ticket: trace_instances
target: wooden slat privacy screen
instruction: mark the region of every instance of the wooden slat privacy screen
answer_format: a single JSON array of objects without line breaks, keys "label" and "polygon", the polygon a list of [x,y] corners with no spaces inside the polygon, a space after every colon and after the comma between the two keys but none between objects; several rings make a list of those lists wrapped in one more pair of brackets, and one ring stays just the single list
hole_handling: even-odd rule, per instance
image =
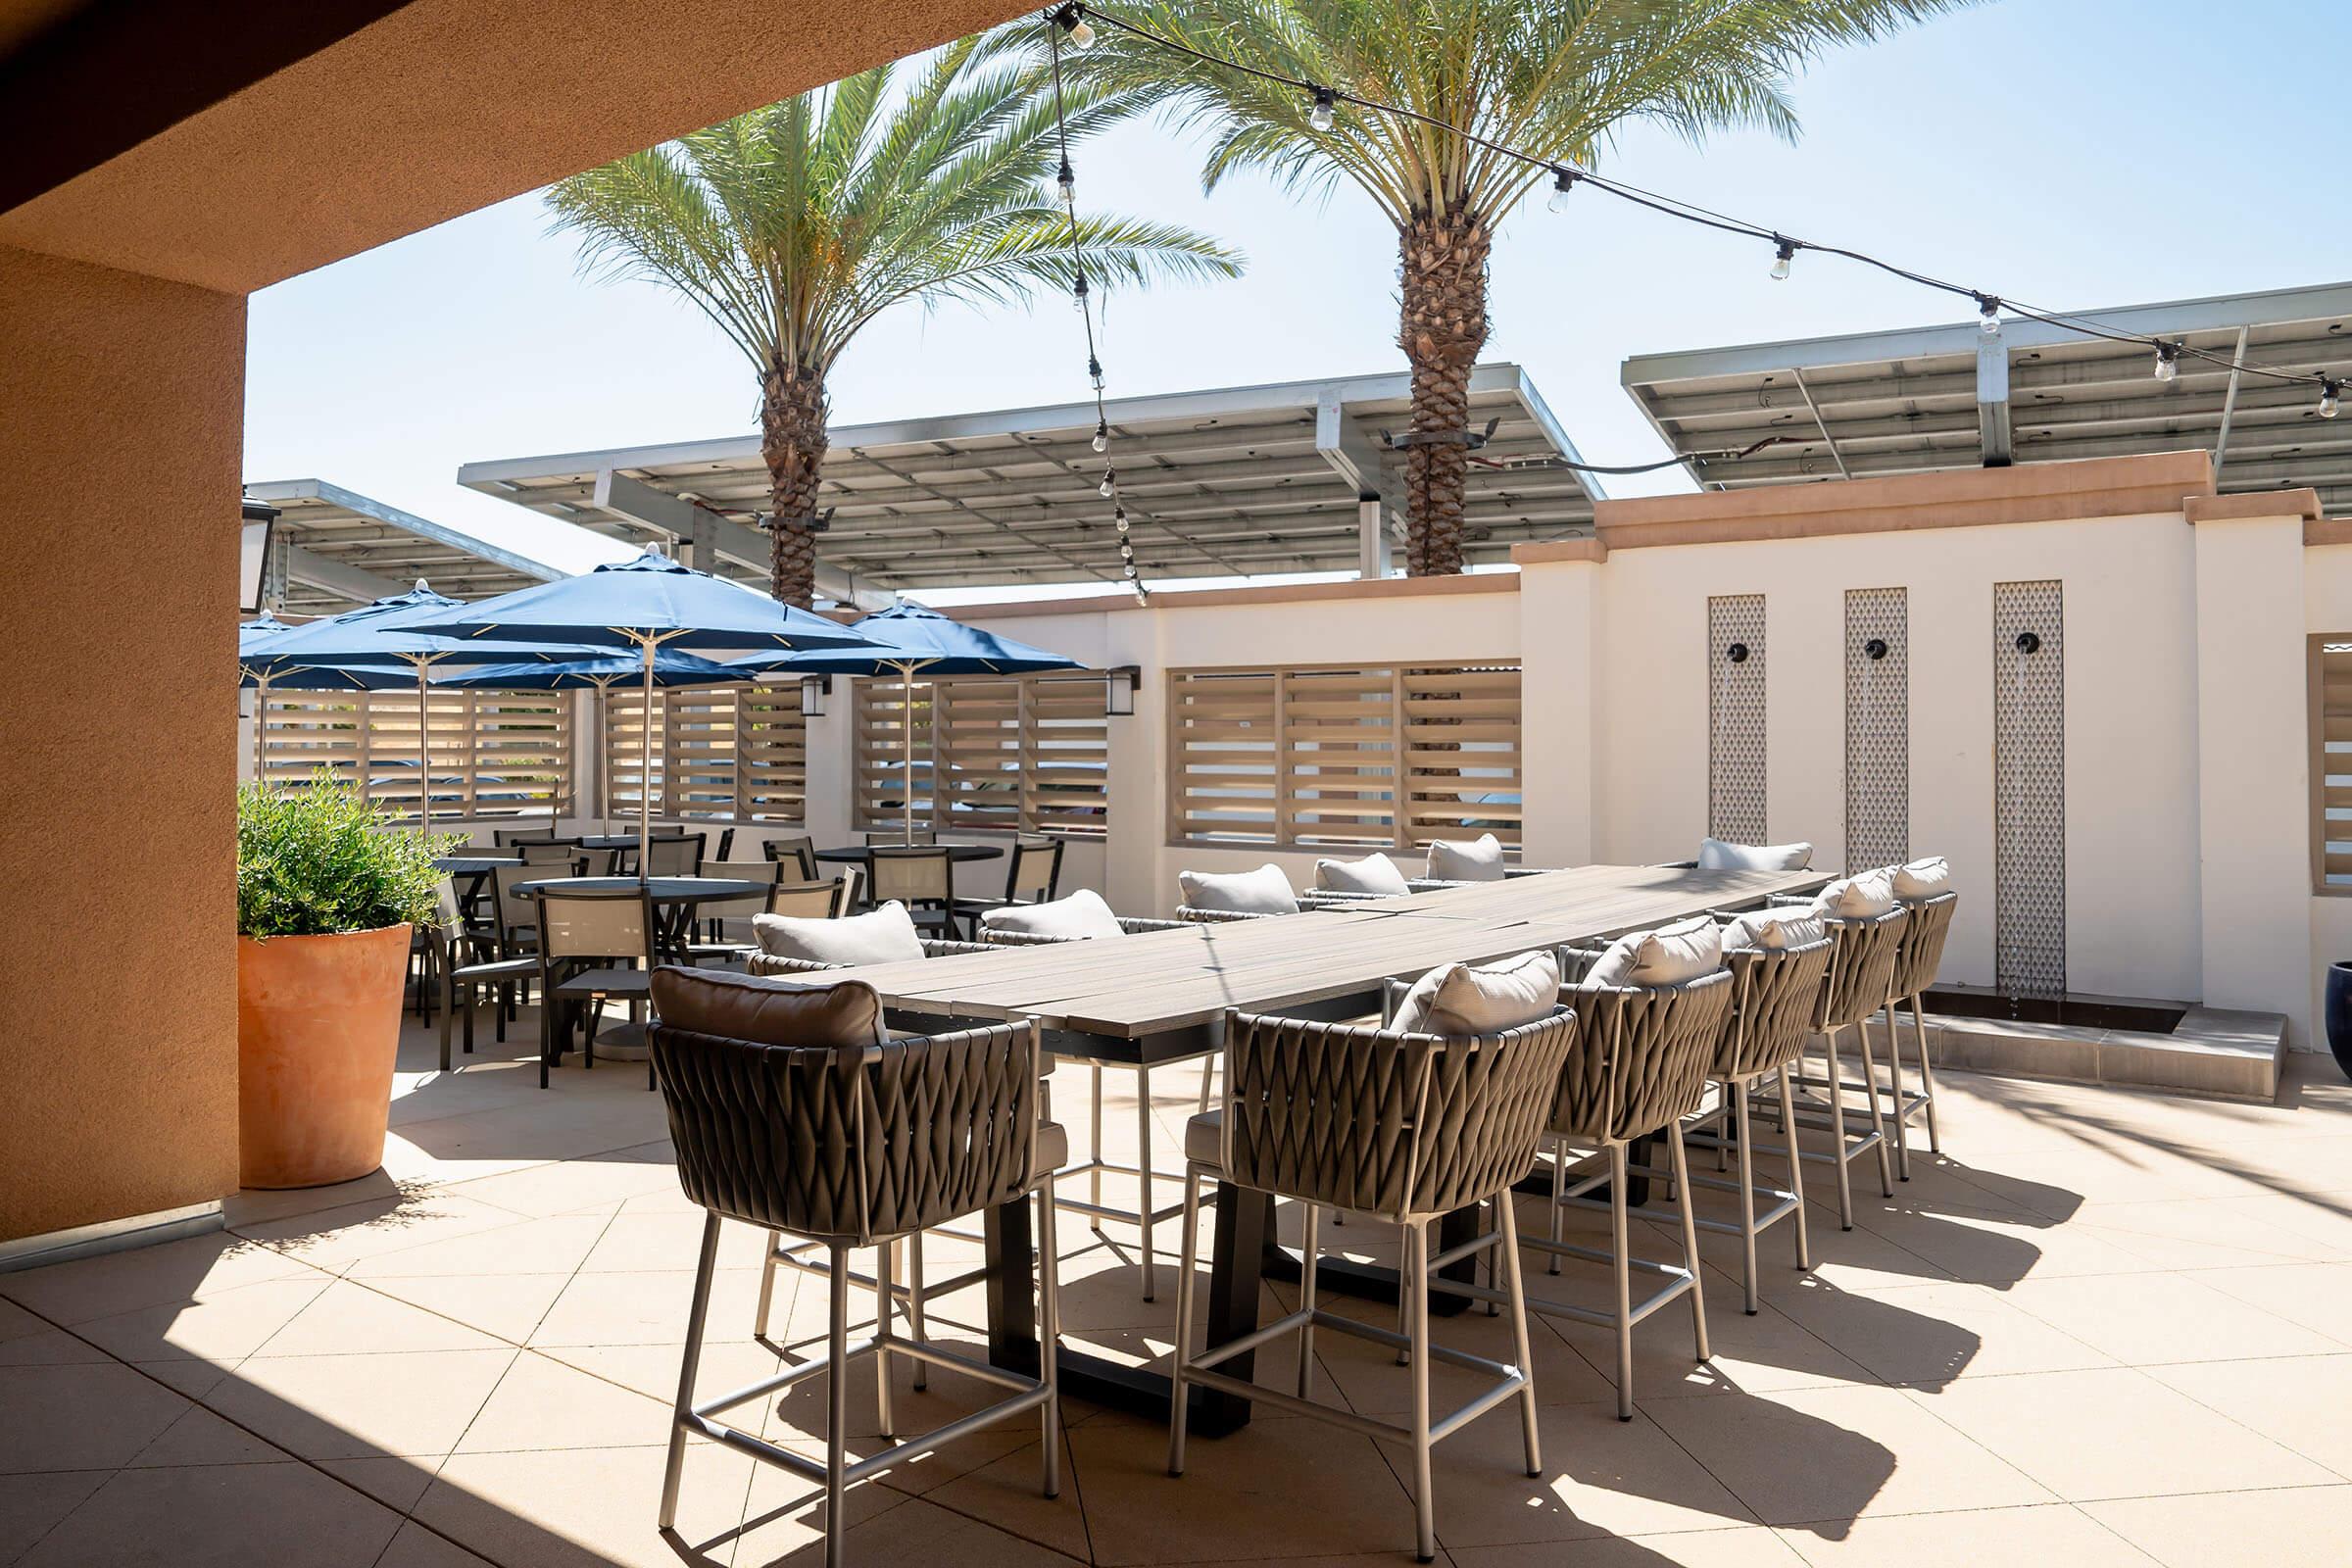
[{"label": "wooden slat privacy screen", "polygon": [[[800,711],[800,684],[796,681],[771,684],[670,689],[654,692],[653,811],[668,817],[714,817],[800,822],[805,816],[807,773],[806,722]],[[621,815],[637,809],[645,784],[643,751],[645,693],[614,687],[606,698],[605,750],[606,810]]]},{"label": "wooden slat privacy screen", "polygon": [[1190,669],[1169,671],[1169,841],[1397,850],[1493,831],[1506,847],[1519,844],[1522,815],[1520,670],[1508,664]]},{"label": "wooden slat privacy screen", "polygon": [[2313,880],[2315,889],[2352,893],[2352,636],[2318,635],[2310,638],[2309,674]]},{"label": "wooden slat privacy screen", "polygon": [[[954,676],[913,681],[909,706],[906,684],[891,678],[858,679],[853,697],[855,823],[861,830],[884,830],[902,824],[906,785],[911,778],[914,818],[920,825],[995,829],[1101,837],[1106,826],[1107,725],[1103,678],[1099,675]],[[910,767],[905,726],[910,706],[913,729]]]},{"label": "wooden slat privacy screen", "polygon": [[[566,694],[442,690],[429,693],[434,812],[449,817],[569,811],[572,806],[572,699]],[[274,790],[300,787],[323,764],[344,778],[365,779],[368,797],[411,817],[417,814],[419,745],[416,693],[270,692],[257,716],[259,780]]]}]

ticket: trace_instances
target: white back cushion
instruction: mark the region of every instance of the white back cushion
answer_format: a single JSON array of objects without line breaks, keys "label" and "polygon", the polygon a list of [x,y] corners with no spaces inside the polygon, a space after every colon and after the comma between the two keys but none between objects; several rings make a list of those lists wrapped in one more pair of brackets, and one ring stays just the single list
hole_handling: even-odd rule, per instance
[{"label": "white back cushion", "polygon": [[1427,874],[1431,879],[1453,881],[1499,881],[1505,879],[1505,862],[1502,848],[1494,834],[1488,832],[1472,842],[1434,841],[1430,846],[1427,863]]},{"label": "white back cushion", "polygon": [[1947,861],[1941,858],[1933,858],[1887,868],[1890,875],[1892,896],[1899,902],[1916,903],[1935,898],[1951,890],[1951,877]]},{"label": "white back cushion", "polygon": [[1087,939],[1124,935],[1113,910],[1098,893],[1083,889],[1058,900],[1039,904],[1010,906],[988,909],[982,916],[982,924],[990,929],[1039,935]]},{"label": "white back cushion", "polygon": [[760,914],[753,918],[755,936],[763,951],[771,956],[833,964],[870,964],[925,957],[920,938],[905,906],[894,900],[867,913],[836,919]]},{"label": "white back cushion", "polygon": [[1754,910],[1738,916],[1722,928],[1722,948],[1727,952],[1749,951],[1779,951],[1801,947],[1825,938],[1826,927],[1819,915],[1792,908]]},{"label": "white back cushion", "polygon": [[1535,951],[1478,968],[1457,961],[1422,975],[1400,1001],[1390,1027],[1399,1032],[1456,1036],[1494,1034],[1547,1017],[1556,1006],[1560,988],[1557,958],[1549,951]]},{"label": "white back cushion", "polygon": [[1829,883],[1817,897],[1812,908],[1816,914],[1840,918],[1872,918],[1886,913],[1895,905],[1891,877],[1886,869],[1877,869]]},{"label": "white back cushion", "polygon": [[1722,968],[1722,931],[1706,916],[1696,916],[1646,931],[1633,933],[1615,940],[1580,982],[1581,989],[1594,990],[1612,987],[1672,985],[1694,979]]},{"label": "white back cushion", "polygon": [[1800,870],[1808,866],[1814,847],[1809,843],[1759,846],[1741,845],[1709,837],[1703,840],[1697,858],[1698,868],[1721,870]]},{"label": "white back cushion", "polygon": [[1410,890],[1405,878],[1386,854],[1376,852],[1358,860],[1319,859],[1316,863],[1316,886],[1326,891],[1378,896],[1406,895]]},{"label": "white back cushion", "polygon": [[1288,880],[1280,867],[1270,862],[1253,871],[1223,874],[1180,871],[1180,886],[1184,905],[1195,908],[1245,914],[1284,914],[1298,912],[1299,906]]}]

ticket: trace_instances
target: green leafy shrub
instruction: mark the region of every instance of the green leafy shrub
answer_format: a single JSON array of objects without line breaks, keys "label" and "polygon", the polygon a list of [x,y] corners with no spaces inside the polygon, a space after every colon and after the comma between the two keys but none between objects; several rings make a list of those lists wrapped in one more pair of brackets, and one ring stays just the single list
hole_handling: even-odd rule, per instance
[{"label": "green leafy shrub", "polygon": [[439,873],[431,862],[460,843],[460,835],[432,836],[396,830],[357,789],[322,767],[307,787],[281,795],[251,784],[239,790],[238,930],[256,938],[342,933],[429,921],[436,913]]}]

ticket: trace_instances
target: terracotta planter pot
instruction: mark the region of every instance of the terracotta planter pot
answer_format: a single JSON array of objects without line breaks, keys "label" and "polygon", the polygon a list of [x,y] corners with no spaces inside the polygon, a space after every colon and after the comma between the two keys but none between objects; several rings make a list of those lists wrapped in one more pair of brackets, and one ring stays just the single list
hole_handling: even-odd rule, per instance
[{"label": "terracotta planter pot", "polygon": [[300,1188],[343,1182],[381,1166],[412,928],[406,923],[367,932],[240,940],[238,972],[241,1180],[246,1188]]}]

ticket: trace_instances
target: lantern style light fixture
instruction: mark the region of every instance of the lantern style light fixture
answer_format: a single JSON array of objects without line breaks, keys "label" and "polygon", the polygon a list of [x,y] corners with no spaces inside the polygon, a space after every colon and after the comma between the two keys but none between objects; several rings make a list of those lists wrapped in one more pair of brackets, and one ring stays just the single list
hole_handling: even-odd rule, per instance
[{"label": "lantern style light fixture", "polygon": [[801,713],[805,718],[825,717],[825,700],[831,689],[831,676],[827,674],[811,674],[803,676],[801,683]]},{"label": "lantern style light fixture", "polygon": [[1109,668],[1104,671],[1105,689],[1105,711],[1107,716],[1132,716],[1135,710],[1135,699],[1141,676],[1140,666],[1129,665]]},{"label": "lantern style light fixture", "polygon": [[264,611],[270,575],[270,563],[274,524],[280,514],[278,509],[251,499],[242,499],[241,569],[239,606],[241,613],[254,614]]}]

